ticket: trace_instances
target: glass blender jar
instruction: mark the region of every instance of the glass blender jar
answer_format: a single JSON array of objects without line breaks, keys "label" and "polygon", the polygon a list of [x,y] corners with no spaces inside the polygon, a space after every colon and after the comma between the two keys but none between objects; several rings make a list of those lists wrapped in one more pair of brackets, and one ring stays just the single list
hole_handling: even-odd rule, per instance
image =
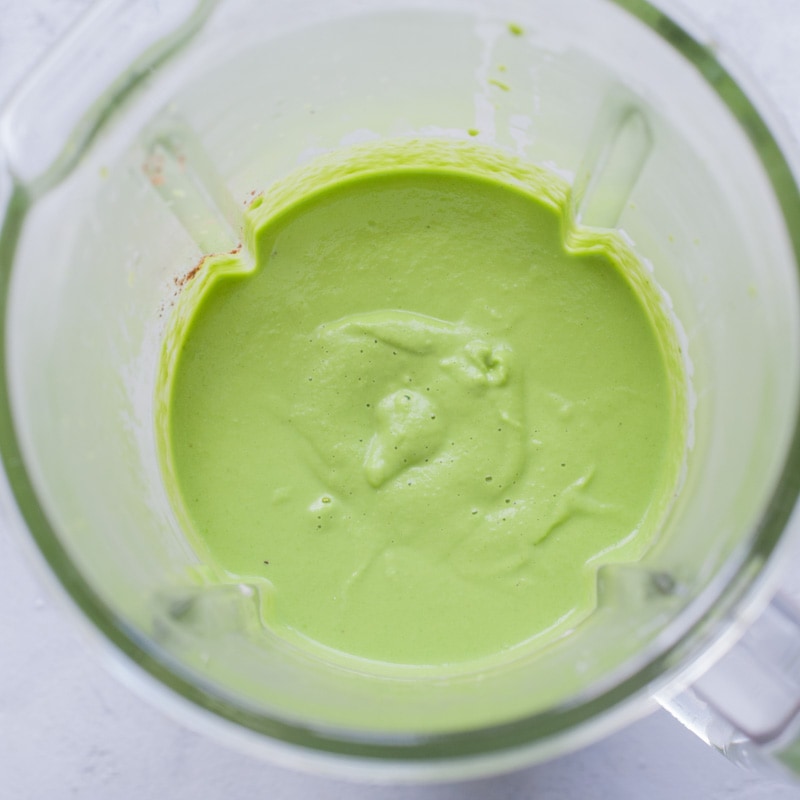
[{"label": "glass blender jar", "polygon": [[[8,500],[22,536],[35,544],[72,602],[134,674],[226,738],[339,769],[384,776],[440,777],[478,775],[555,755],[597,738],[633,716],[652,693],[699,733],[740,760],[764,757],[795,769],[797,605],[785,576],[800,544],[794,513],[798,488],[798,272],[800,197],[792,171],[794,154],[774,116],[730,75],[710,50],[652,5],[638,0],[360,2],[176,2],[162,8],[111,1],[96,7],[20,90],[0,120],[6,202],[0,243],[4,328],[0,441]],[[671,301],[692,363],[693,429],[683,485],[658,544],[637,564],[604,567],[598,577],[599,608],[575,633],[535,656],[449,681],[408,681],[341,670],[258,634],[254,597],[248,586],[199,587],[187,577],[197,563],[166,497],[153,434],[155,366],[176,282],[201,256],[239,246],[242,200],[314,155],[369,138],[420,136],[464,138],[473,127],[490,143],[557,170],[572,182],[572,213],[582,224],[625,231]],[[500,62],[511,92],[491,81]]]}]

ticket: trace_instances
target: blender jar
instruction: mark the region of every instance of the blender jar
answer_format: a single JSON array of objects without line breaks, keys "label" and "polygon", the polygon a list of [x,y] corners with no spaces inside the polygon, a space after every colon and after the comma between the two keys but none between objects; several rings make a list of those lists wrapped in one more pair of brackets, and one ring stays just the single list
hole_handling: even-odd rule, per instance
[{"label": "blender jar", "polygon": [[[709,49],[644,0],[429,0],[267,2],[182,0],[163,7],[112,0],[96,6],[21,89],[0,120],[6,199],[0,249],[3,327],[0,440],[7,490],[22,536],[33,541],[70,599],[124,662],[126,671],[218,733],[258,750],[273,749],[330,767],[387,776],[472,776],[548,757],[585,743],[635,716],[652,692],[706,739],[742,760],[767,758],[795,769],[799,686],[791,671],[799,648],[797,604],[781,580],[799,545],[794,513],[800,476],[798,431],[800,197],[773,114],[752,101]],[[465,139],[476,129],[480,140],[557,171],[572,183],[570,215],[577,224],[624,231],[670,301],[690,364],[692,428],[683,482],[657,545],[636,564],[602,566],[598,574],[598,610],[567,637],[544,650],[491,670],[434,678],[358,673],[306,654],[262,629],[256,588],[245,583],[206,587],[163,486],[154,431],[156,370],[164,328],[182,278],[204,254],[233,250],[241,242],[243,201],[317,154],[364,141],[408,136]]]}]

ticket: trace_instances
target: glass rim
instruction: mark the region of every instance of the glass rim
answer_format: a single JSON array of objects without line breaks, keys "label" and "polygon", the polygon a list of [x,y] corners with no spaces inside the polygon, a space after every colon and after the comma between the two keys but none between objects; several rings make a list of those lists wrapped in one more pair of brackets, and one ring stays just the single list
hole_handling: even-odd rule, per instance
[{"label": "glass rim", "polygon": [[[93,590],[63,544],[40,503],[15,430],[7,378],[6,319],[14,255],[28,209],[34,201],[18,183],[12,189],[0,231],[0,461],[26,530],[57,580],[81,615],[91,623],[97,634],[156,683],[172,691],[201,710],[252,733],[308,751],[376,762],[431,763],[502,754],[519,748],[532,749],[569,735],[590,721],[608,716],[675,672],[684,661],[700,654],[713,640],[726,616],[749,597],[780,539],[800,494],[800,407],[796,410],[792,435],[780,473],[754,533],[724,564],[705,591],[669,623],[670,637],[658,637],[608,675],[620,679],[589,687],[568,702],[512,721],[458,732],[423,734],[385,734],[287,721],[252,709],[184,665],[128,623]],[[800,191],[790,165],[772,131],[778,124],[770,103],[759,97],[771,120],[769,125],[751,100],[752,86],[746,93],[713,52],[648,0],[603,0],[637,18],[696,69],[746,135],[770,183],[783,218],[796,265],[800,272],[800,224]],[[192,35],[175,47],[177,51],[193,39]]]}]

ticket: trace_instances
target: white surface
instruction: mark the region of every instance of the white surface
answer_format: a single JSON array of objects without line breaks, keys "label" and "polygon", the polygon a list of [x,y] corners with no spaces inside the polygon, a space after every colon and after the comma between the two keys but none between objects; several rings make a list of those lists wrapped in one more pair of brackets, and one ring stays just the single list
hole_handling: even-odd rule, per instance
[{"label": "white surface", "polygon": [[[757,775],[740,772],[661,712],[582,752],[508,776],[467,784],[406,788],[357,786],[298,774],[242,756],[186,730],[134,696],[105,672],[75,633],[71,618],[42,592],[27,563],[0,526],[0,797],[12,800],[78,798],[113,800],[160,798],[203,800],[241,797],[402,800],[513,799],[561,800],[703,798],[800,800],[800,788],[781,787]],[[796,89],[800,75],[800,4],[795,0],[706,0],[691,12],[706,23],[718,43],[744,63],[782,109],[796,135],[800,139],[800,100]],[[84,6],[89,0],[0,0],[0,99]]]}]

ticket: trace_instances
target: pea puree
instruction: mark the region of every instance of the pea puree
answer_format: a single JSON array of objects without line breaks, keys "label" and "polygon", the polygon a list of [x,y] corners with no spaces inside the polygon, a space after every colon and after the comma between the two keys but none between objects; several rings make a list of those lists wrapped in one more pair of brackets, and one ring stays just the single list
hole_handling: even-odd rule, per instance
[{"label": "pea puree", "polygon": [[562,636],[590,615],[596,604],[596,571],[601,564],[636,560],[653,543],[678,482],[685,444],[685,376],[674,331],[652,279],[617,233],[576,229],[567,223],[568,187],[559,177],[478,143],[430,139],[365,145],[319,159],[276,183],[247,211],[245,254],[210,257],[186,286],[171,317],[160,368],[158,422],[165,477],[187,533],[215,580],[248,582],[260,589],[263,626],[303,647],[360,660],[445,668],[503,658]]}]

